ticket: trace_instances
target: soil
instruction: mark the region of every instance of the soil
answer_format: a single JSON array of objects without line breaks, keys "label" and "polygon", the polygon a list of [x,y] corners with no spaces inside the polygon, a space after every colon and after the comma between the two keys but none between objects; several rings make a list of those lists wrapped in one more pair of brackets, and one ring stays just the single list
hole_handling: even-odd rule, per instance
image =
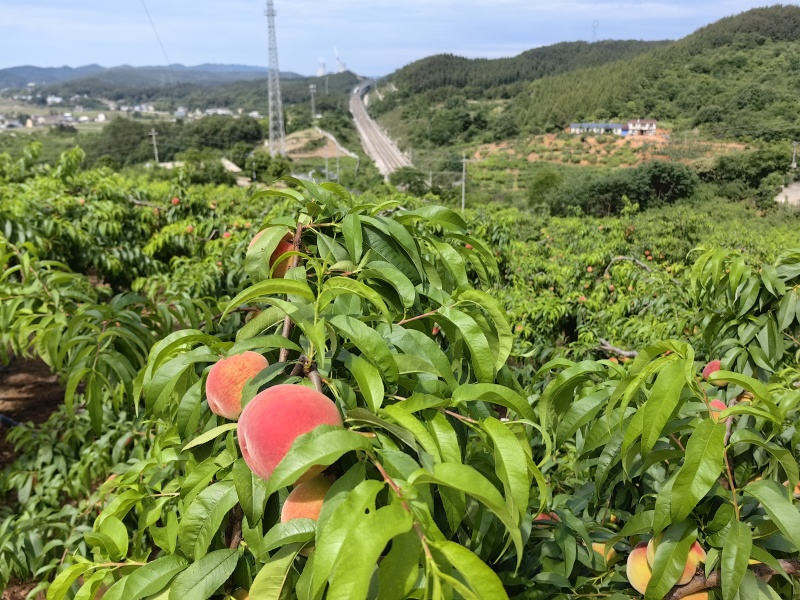
[{"label": "soil", "polygon": [[[19,583],[11,582],[0,599],[1,600],[25,600],[29,591],[37,585],[34,583]],[[36,595],[36,600],[44,600],[45,596],[40,593]]]},{"label": "soil", "polygon": [[[40,360],[31,360],[13,359],[7,368],[0,366],[0,414],[19,423],[32,422],[39,425],[47,420],[63,401],[64,389],[59,384],[57,376],[52,374],[48,366]],[[5,440],[6,428],[0,424],[0,469],[5,468],[15,457],[13,446]],[[1,600],[7,600],[5,594]]]}]

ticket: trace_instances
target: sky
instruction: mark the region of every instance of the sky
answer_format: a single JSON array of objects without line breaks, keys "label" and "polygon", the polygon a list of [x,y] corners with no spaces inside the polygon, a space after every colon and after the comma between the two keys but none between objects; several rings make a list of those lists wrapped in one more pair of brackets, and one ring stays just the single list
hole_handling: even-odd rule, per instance
[{"label": "sky", "polygon": [[[492,58],[515,55],[530,48],[566,41],[595,39],[593,25],[598,24],[596,39],[678,39],[707,24],[765,3],[748,0],[661,0],[639,1],[589,0],[377,0],[275,0],[280,69],[313,76],[323,59],[329,72],[335,69],[334,45],[349,69],[361,75],[384,75],[425,56],[446,52],[463,56]],[[265,2],[256,0],[48,0],[0,0],[0,68],[23,65],[48,66],[77,66],[96,63],[107,67],[121,65],[165,65],[167,61],[144,9],[148,9],[170,62],[191,65],[206,63],[230,63],[265,66],[268,61],[267,23],[264,14]]]}]

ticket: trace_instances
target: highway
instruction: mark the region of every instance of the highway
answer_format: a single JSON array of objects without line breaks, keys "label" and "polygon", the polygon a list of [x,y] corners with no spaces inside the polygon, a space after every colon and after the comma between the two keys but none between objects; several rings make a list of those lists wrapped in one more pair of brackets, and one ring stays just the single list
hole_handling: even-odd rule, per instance
[{"label": "highway", "polygon": [[373,159],[382,175],[387,178],[393,172],[404,167],[411,167],[412,163],[399,149],[387,134],[368,114],[364,102],[364,97],[371,87],[371,83],[363,83],[356,88],[351,96],[350,109],[365,152]]}]

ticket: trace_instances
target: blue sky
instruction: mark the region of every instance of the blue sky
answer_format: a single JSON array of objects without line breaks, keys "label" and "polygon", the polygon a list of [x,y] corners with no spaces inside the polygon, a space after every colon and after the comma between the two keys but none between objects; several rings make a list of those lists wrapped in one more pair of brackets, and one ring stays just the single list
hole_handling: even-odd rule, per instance
[{"label": "blue sky", "polygon": [[[592,40],[592,21],[599,21],[598,39],[677,39],[710,22],[766,3],[749,0],[651,0],[647,1],[581,0],[402,0],[276,0],[280,68],[313,75],[321,57],[330,71],[336,65],[332,47],[336,46],[349,69],[364,75],[386,74],[414,60],[443,51],[471,57],[495,57],[515,55],[524,50],[561,41]],[[0,68],[25,64],[41,66],[76,66],[97,62],[105,66],[162,64],[166,62],[139,0],[0,0]],[[257,0],[145,0],[172,62],[192,65],[207,62],[267,65],[267,36],[264,3]]]}]

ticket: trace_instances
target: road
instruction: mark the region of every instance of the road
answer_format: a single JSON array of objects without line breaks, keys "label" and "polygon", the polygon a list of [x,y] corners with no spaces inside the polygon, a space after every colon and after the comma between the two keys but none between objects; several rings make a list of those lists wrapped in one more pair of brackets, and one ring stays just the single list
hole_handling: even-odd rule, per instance
[{"label": "road", "polygon": [[399,149],[386,133],[368,114],[364,102],[364,97],[370,89],[371,83],[360,84],[351,96],[350,109],[365,152],[373,159],[382,175],[387,178],[393,172],[401,168],[413,166],[411,162]]}]

